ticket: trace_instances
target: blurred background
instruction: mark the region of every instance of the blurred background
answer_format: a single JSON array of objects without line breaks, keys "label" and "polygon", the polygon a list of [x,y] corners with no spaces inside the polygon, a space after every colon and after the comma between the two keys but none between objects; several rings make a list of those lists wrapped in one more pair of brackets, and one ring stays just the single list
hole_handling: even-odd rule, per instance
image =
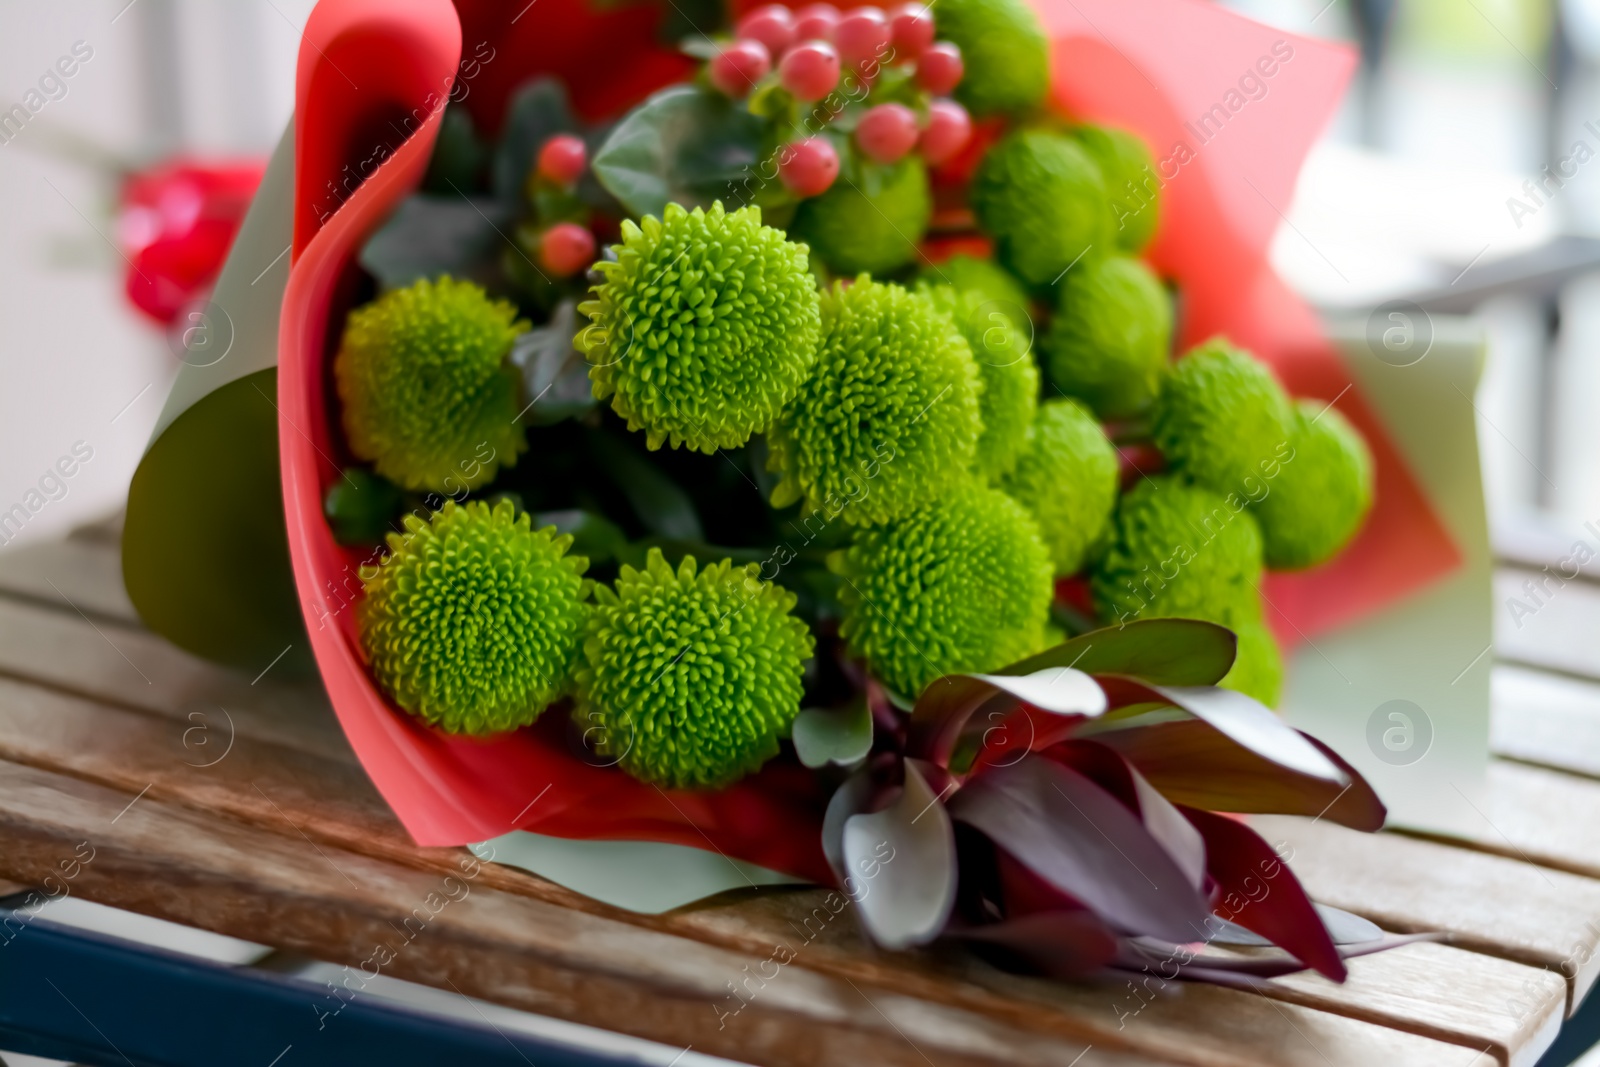
[{"label": "blurred background", "polygon": [[[1600,420],[1589,416],[1600,389],[1600,251],[1600,119],[1600,0],[1219,0],[1245,14],[1295,32],[1351,42],[1363,56],[1359,80],[1310,161],[1273,253],[1282,273],[1317,305],[1331,310],[1368,308],[1398,296],[1415,299],[1431,312],[1473,312],[1491,335],[1491,355],[1479,401],[1486,479],[1496,524],[1538,509],[1568,522],[1600,517]],[[27,498],[42,476],[79,442],[93,454],[35,513],[14,540],[42,539],[117,507],[176,367],[174,331],[135,309],[123,290],[130,263],[152,238],[195,217],[194,190],[178,182],[129,187],[128,176],[174,156],[247,167],[270,150],[291,112],[295,53],[312,0],[61,0],[0,7],[0,276],[0,381],[0,512]]]}]

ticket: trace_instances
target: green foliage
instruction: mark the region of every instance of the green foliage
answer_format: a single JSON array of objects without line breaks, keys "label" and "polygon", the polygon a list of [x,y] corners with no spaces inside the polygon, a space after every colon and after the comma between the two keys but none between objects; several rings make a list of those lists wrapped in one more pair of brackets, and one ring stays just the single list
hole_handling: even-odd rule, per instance
[{"label": "green foliage", "polygon": [[839,282],[822,297],[822,337],[815,371],[770,431],[768,467],[782,476],[770,502],[780,508],[804,499],[806,511],[861,524],[888,522],[935,498],[965,478],[972,465],[981,428],[979,409],[981,379],[968,343],[947,315],[940,313],[928,296],[862,276],[847,286]]},{"label": "green foliage", "polygon": [[1262,538],[1256,522],[1241,499],[1233,502],[1216,493],[1169,475],[1141,480],[1120,499],[1114,521],[1112,544],[1091,571],[1091,589],[1101,622],[1115,624],[1141,618],[1180,617],[1210,621],[1237,630],[1242,623],[1260,620],[1258,588],[1262,575]]},{"label": "green foliage", "polygon": [[452,500],[426,522],[412,514],[405,518],[405,533],[388,535],[389,554],[379,566],[362,568],[366,594],[358,609],[362,646],[378,682],[402,709],[449,733],[488,735],[528,724],[567,688],[584,618],[588,582],[581,577],[589,561],[566,553],[573,539],[550,528],[535,531],[510,502],[457,504]]},{"label": "green foliage", "polygon": [[347,467],[329,487],[324,498],[324,515],[338,542],[345,545],[373,545],[381,543],[390,529],[391,520],[400,509],[403,493],[397,486],[362,467]]},{"label": "green foliage", "polygon": [[1168,364],[1172,325],[1172,309],[1162,283],[1145,264],[1128,256],[1112,256],[1084,260],[1067,272],[1060,282],[1060,307],[1041,343],[1051,379],[1064,394],[1083,400],[1103,420],[1132,418],[1148,409],[1158,392]]},{"label": "green foliage", "polygon": [[1373,502],[1373,460],[1363,437],[1337,410],[1318,401],[1304,401],[1296,406],[1294,432],[1291,439],[1292,457],[1284,459],[1275,478],[1263,478],[1268,494],[1252,505],[1263,532],[1266,564],[1269,568],[1291,570],[1314,566],[1333,557],[1352,539],[1361,526]]},{"label": "green foliage", "polygon": [[1023,507],[1000,491],[971,482],[937,497],[893,524],[862,531],[852,547],[829,558],[831,567],[845,579],[841,594],[846,613],[840,630],[853,654],[864,657],[877,677],[902,696],[915,697],[933,680],[947,673],[996,670],[1039,650],[1045,642],[1045,627],[1053,591],[1052,568],[1035,522]]},{"label": "green foliage", "polygon": [[1058,399],[1040,405],[1027,438],[1027,446],[1014,470],[999,485],[1032,513],[1036,520],[1058,576],[1078,572],[1108,536],[1118,489],[1118,461],[1116,452],[1092,414],[1074,400]]},{"label": "green foliage", "polygon": [[974,471],[990,482],[1011,471],[1023,451],[1038,403],[1039,370],[1028,348],[1027,337],[1014,324],[1012,319],[979,292],[959,290],[950,286],[936,286],[923,288],[937,308],[948,313],[969,344],[981,376],[980,417],[983,429],[978,441]]},{"label": "green foliage", "polygon": [[1010,134],[988,150],[975,175],[969,196],[980,227],[995,240],[999,259],[1028,285],[1042,287],[1055,284],[1076,262],[1110,252],[1114,246],[1114,221],[1100,168],[1072,137],[1046,129],[1023,129]]},{"label": "green foliage", "polygon": [[934,10],[939,37],[954,42],[961,50],[966,72],[954,96],[976,116],[1025,111],[1043,101],[1049,83],[1049,47],[1043,29],[1026,0],[940,0]]},{"label": "green foliage", "polygon": [[791,614],[797,598],[785,589],[761,580],[758,563],[736,569],[728,559],[697,572],[691,555],[674,572],[658,549],[651,549],[644,571],[624,565],[614,591],[600,586],[583,641],[583,662],[577,673],[579,718],[597,724],[603,752],[616,756],[622,768],[634,777],[667,788],[718,788],[754,771],[777,753],[779,739],[788,735],[801,704],[803,664],[813,655],[814,641],[806,625]]},{"label": "green foliage", "polygon": [[333,365],[347,443],[356,457],[373,463],[378,473],[404,488],[452,493],[489,483],[502,465],[511,466],[526,446],[522,429],[517,423],[517,374],[505,359],[517,335],[528,328],[509,302],[491,300],[480,287],[445,276],[435,281],[421,280],[351,312]]},{"label": "green foliage", "polygon": [[605,277],[579,309],[594,321],[577,338],[587,356],[595,397],[610,400],[631,430],[644,430],[652,450],[667,442],[705,452],[741,445],[766,426],[794,396],[813,368],[818,334],[818,297],[804,245],[787,241],[781,231],[761,225],[760,208],[748,207],[727,214],[718,202],[708,211],[669,204],[662,219],[646,216],[640,225],[624,222],[616,261],[596,264]]},{"label": "green foliage", "polygon": [[801,201],[792,227],[832,272],[848,275],[863,272],[882,275],[912,262],[932,213],[932,199],[926,169],[919,155],[911,154],[888,166],[860,159],[846,148],[843,171],[824,194]]},{"label": "green foliage", "polygon": [[1125,252],[1135,253],[1143,249],[1155,235],[1160,220],[1160,180],[1156,175],[1154,159],[1144,141],[1130,131],[1112,127],[1085,125],[1074,130],[1074,136],[1099,165],[1111,202],[1115,222],[1117,246]]},{"label": "green foliage", "polygon": [[1247,352],[1219,338],[1200,345],[1175,364],[1165,378],[1152,413],[1152,437],[1170,466],[1229,499],[1247,497],[1265,474],[1289,454],[1295,426],[1293,408],[1277,380]]}]

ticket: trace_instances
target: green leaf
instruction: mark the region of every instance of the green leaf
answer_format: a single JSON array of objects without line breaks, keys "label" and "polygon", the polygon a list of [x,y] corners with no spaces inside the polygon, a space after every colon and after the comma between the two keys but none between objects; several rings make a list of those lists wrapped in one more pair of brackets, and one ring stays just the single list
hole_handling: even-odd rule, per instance
[{"label": "green leaf", "polygon": [[596,432],[589,435],[590,453],[610,476],[646,528],[664,537],[696,541],[705,540],[701,525],[691,497],[652,463],[606,433]]},{"label": "green leaf", "polygon": [[520,86],[512,96],[508,107],[501,140],[492,165],[491,182],[495,198],[510,202],[517,199],[533,166],[539,149],[548,138],[557,133],[579,133],[580,128],[570,109],[565,88],[560,81],[549,77],[540,77]]},{"label": "green leaf", "polygon": [[479,136],[470,113],[461,105],[453,103],[446,108],[442,118],[439,132],[422,185],[423,191],[439,195],[456,195],[477,190],[490,150]]},{"label": "green leaf", "polygon": [[721,46],[710,38],[700,34],[692,34],[681,39],[677,46],[680,52],[693,58],[708,62],[721,52]]},{"label": "green leaf", "polygon": [[418,195],[405,199],[387,221],[364,245],[359,255],[359,264],[376,278],[383,289],[401,288],[423,278],[433,278],[446,273],[456,277],[481,280],[486,266],[492,266],[494,250],[503,241],[497,228],[510,224],[510,211],[491,200],[472,200],[456,195],[441,197]]},{"label": "green leaf", "polygon": [[385,534],[394,528],[392,524],[400,508],[403,494],[397,486],[363,467],[348,467],[328,488],[324,502],[324,512],[337,541],[344,545],[369,545],[383,542]]},{"label": "green leaf", "polygon": [[1115,674],[1135,677],[1154,685],[1177,686],[1209,686],[1219,681],[1233,665],[1237,643],[1234,634],[1225,628],[1205,621],[1174,619],[1139,620],[1120,627],[1109,627],[1076,637],[1036,655],[995,672],[1006,675],[1029,674],[1047,667],[1070,666],[1089,674]]},{"label": "green leaf", "polygon": [[838,708],[804,708],[794,721],[792,737],[798,758],[806,767],[819,768],[831,763],[847,767],[866,757],[871,748],[873,737],[873,719],[864,696]]},{"label": "green leaf", "polygon": [[561,534],[571,534],[574,540],[569,552],[589,559],[591,566],[616,559],[626,548],[628,543],[625,533],[614,522],[594,512],[574,509],[533,513],[532,524],[536,530],[553,525]]},{"label": "green leaf", "polygon": [[634,216],[661,215],[667,203],[676,202],[688,207],[708,207],[715,199],[733,199],[746,182],[757,182],[764,124],[741,106],[721,94],[696,86],[677,86],[659,92],[623,119],[605,140],[594,157],[593,170],[600,183]]},{"label": "green leaf", "polygon": [[526,425],[545,426],[581,415],[596,406],[588,376],[588,363],[573,343],[577,328],[577,314],[574,300],[567,299],[557,306],[548,324],[525,332],[516,339],[508,358],[521,375],[523,413],[520,417]]}]

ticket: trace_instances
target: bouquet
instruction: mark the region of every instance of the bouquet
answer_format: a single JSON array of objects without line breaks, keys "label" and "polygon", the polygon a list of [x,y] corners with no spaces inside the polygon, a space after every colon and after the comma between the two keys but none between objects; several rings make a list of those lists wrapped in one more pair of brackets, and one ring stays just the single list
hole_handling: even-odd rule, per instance
[{"label": "bouquet", "polygon": [[[1184,976],[1241,983],[1307,966],[1342,979],[1344,956],[1393,944],[1367,923],[1311,905],[1276,851],[1230,813],[1299,812],[1373,831],[1385,815],[1370,787],[1330,750],[1273,715],[1283,668],[1262,604],[1264,574],[1325,566],[1364,528],[1385,453],[1329,403],[1292,398],[1270,369],[1227,332],[1176,345],[1189,296],[1147,253],[1172,221],[1154,148],[1138,130],[1087,121],[1051,100],[1050,32],[1024,0],[943,0],[935,7],[761,7],[686,26],[643,6],[590,14],[575,0],[535,8],[536,32],[497,23],[504,51],[471,47],[448,4],[417,1],[381,13],[324,0],[307,29],[297,167],[311,173],[368,127],[325,68],[356,61],[400,96],[443,83],[349,195],[300,187],[280,342],[279,441],[291,558],[317,663],[345,729],[383,793],[422,843],[464,843],[518,826],[558,836],[685,843],[849,890],[867,933],[891,949],[956,938],[1013,965],[1063,975],[1170,962]],[[630,50],[613,78],[571,62],[554,46],[566,33]],[[1288,951],[1264,956],[1182,946],[1263,941]],[[404,59],[361,49],[361,27]],[[326,107],[303,107],[315,81]]]}]

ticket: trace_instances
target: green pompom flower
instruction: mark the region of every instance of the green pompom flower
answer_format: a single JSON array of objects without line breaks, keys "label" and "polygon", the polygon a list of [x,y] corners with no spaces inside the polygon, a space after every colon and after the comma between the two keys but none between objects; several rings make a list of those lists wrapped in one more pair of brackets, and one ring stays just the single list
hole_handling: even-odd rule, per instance
[{"label": "green pompom flower", "polygon": [[595,725],[602,752],[616,757],[622,768],[634,777],[667,788],[719,788],[755,770],[775,755],[800,709],[804,664],[814,653],[814,641],[806,624],[791,614],[797,597],[783,588],[761,580],[757,563],[736,569],[727,559],[697,573],[694,557],[686,557],[675,573],[657,549],[651,548],[644,571],[623,565],[615,590],[599,586],[583,644],[584,661],[577,671],[578,717]]},{"label": "green pompom flower", "polygon": [[1089,154],[1070,136],[1044,129],[1024,129],[1008,135],[989,150],[977,170],[969,195],[980,227],[995,240],[999,259],[1026,283],[1042,287],[1054,284],[1080,260],[1109,253],[1114,249],[1114,222],[1101,171]]},{"label": "green pompom flower", "polygon": [[1024,0],[940,0],[934,10],[939,37],[955,43],[961,49],[965,74],[955,90],[955,97],[975,116],[1025,111],[1042,102],[1049,86],[1049,49],[1047,39],[1034,11]]},{"label": "green pompom flower", "polygon": [[961,292],[978,294],[985,312],[998,311],[1008,316],[1027,339],[1032,337],[1029,297],[1017,279],[993,260],[964,255],[956,255],[936,265],[925,266],[918,275],[919,282],[932,286],[947,285]]},{"label": "green pompom flower", "polygon": [[972,465],[981,428],[979,405],[981,379],[969,346],[956,325],[926,295],[862,276],[848,286],[838,282],[822,299],[823,330],[816,370],[769,433],[769,468],[782,475],[770,502],[781,508],[804,498],[806,509],[860,525],[890,521],[935,498],[966,477]]},{"label": "green pompom flower", "polygon": [[1280,698],[1284,673],[1282,658],[1276,641],[1268,628],[1262,622],[1242,622],[1235,627],[1238,644],[1237,658],[1229,672],[1218,684],[1223,687],[1243,693],[1270,707],[1276,706]]},{"label": "green pompom flower", "polygon": [[454,494],[489,483],[501,465],[512,466],[527,444],[518,421],[518,376],[506,359],[515,338],[529,328],[509,302],[491,300],[478,285],[444,276],[435,281],[423,279],[406,288],[393,291],[350,313],[333,368],[347,442],[354,456],[373,463],[379,474],[405,488]]},{"label": "green pompom flower", "polygon": [[1237,630],[1242,623],[1260,620],[1259,584],[1262,576],[1262,541],[1259,527],[1242,500],[1231,501],[1216,493],[1172,476],[1143,479],[1120,498],[1113,526],[1113,543],[1091,571],[1091,590],[1101,622],[1117,625],[1140,618],[1183,617],[1207,620]]},{"label": "green pompom flower", "polygon": [[849,275],[865,272],[880,276],[912,262],[931,218],[932,200],[926,169],[920,157],[914,154],[888,165],[866,162],[850,166],[825,193],[802,201],[794,218],[793,231],[808,242],[821,261],[834,273]]},{"label": "green pompom flower", "polygon": [[1160,181],[1156,176],[1154,159],[1144,141],[1129,131],[1112,127],[1085,125],[1074,130],[1074,136],[1099,165],[1112,205],[1118,247],[1131,254],[1142,250],[1154,236],[1159,224],[1160,210]]},{"label": "green pompom flower", "polygon": [[1358,532],[1373,502],[1373,463],[1369,449],[1359,432],[1336,410],[1318,401],[1304,401],[1297,405],[1290,453],[1277,468],[1276,476],[1262,472],[1268,494],[1251,505],[1263,531],[1266,564],[1271,569],[1293,570],[1314,566],[1334,557]]},{"label": "green pompom flower", "polygon": [[1021,505],[999,491],[970,482],[935,499],[891,525],[862,531],[853,546],[830,557],[830,567],[845,579],[840,594],[846,612],[840,629],[852,653],[865,659],[875,675],[895,692],[912,699],[937,677],[954,672],[995,670],[1042,649],[1053,588],[1051,564],[1033,519]]},{"label": "green pompom flower", "polygon": [[1173,365],[1164,381],[1152,413],[1152,437],[1170,466],[1229,499],[1254,497],[1264,474],[1288,456],[1295,427],[1293,407],[1271,372],[1248,353],[1219,338],[1204,343]]},{"label": "green pompom flower", "polygon": [[923,288],[937,308],[949,314],[968,342],[981,376],[980,415],[982,431],[977,443],[974,470],[985,480],[992,481],[1012,470],[1024,448],[1037,405],[1040,384],[1038,367],[1029,351],[1027,336],[1017,329],[1010,318],[975,291],[963,292],[947,285]]},{"label": "green pompom flower", "polygon": [[1050,400],[1040,405],[1028,435],[1027,446],[1015,468],[999,485],[1035,517],[1058,576],[1076,574],[1107,537],[1118,493],[1119,469],[1116,451],[1091,413],[1074,400]]},{"label": "green pompom flower", "polygon": [[616,261],[595,264],[605,277],[579,309],[593,321],[576,339],[587,358],[594,397],[607,399],[632,430],[645,430],[650,449],[668,443],[708,453],[743,445],[790,401],[813,367],[818,333],[818,298],[805,245],[787,241],[782,231],[762,225],[759,207],[746,207],[728,214],[718,202],[708,211],[668,203],[661,220],[647,215],[639,225],[625,220]]},{"label": "green pompom flower", "polygon": [[510,502],[457,504],[450,500],[426,522],[412,514],[405,518],[405,533],[388,535],[390,553],[380,565],[362,568],[366,596],[359,606],[361,642],[376,679],[402,709],[449,733],[489,735],[526,725],[565,692],[579,646],[589,582],[581,577],[589,561],[566,553],[573,538],[556,535],[553,527],[533,531],[528,514],[518,514]]},{"label": "green pompom flower", "polygon": [[1128,256],[1112,256],[1080,262],[1061,279],[1059,308],[1042,343],[1051,379],[1064,394],[1083,400],[1102,420],[1133,418],[1150,407],[1169,364],[1172,323],[1171,305],[1160,281],[1145,264]]}]

